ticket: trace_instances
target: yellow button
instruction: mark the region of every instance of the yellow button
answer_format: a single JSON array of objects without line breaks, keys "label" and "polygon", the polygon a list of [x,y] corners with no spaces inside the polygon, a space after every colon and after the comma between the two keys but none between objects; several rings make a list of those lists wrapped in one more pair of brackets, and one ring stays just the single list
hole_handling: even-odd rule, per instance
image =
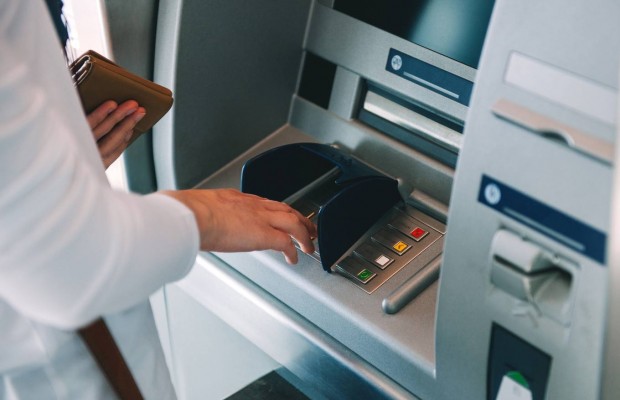
[{"label": "yellow button", "polygon": [[393,249],[400,253],[401,252],[405,251],[408,247],[409,246],[405,243],[401,241],[399,241],[393,245]]}]

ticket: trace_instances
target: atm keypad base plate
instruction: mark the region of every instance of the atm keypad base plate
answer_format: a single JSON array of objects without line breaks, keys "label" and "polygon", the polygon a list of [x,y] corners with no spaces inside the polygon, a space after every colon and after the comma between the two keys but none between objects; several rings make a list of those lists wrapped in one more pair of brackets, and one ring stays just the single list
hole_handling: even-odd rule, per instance
[{"label": "atm keypad base plate", "polygon": [[[441,253],[441,249],[431,245],[444,236],[441,232],[404,211],[402,205],[393,208],[379,221],[332,267],[332,271],[345,278],[368,294],[372,293],[398,272],[406,266],[413,267],[414,274],[425,266],[429,260],[433,259]],[[314,242],[316,251],[310,256],[320,263],[320,251],[316,238]],[[418,257],[423,253],[429,251],[437,254],[426,254],[428,257]],[[311,219],[315,221],[316,213]],[[405,209],[411,210],[410,206]]]}]

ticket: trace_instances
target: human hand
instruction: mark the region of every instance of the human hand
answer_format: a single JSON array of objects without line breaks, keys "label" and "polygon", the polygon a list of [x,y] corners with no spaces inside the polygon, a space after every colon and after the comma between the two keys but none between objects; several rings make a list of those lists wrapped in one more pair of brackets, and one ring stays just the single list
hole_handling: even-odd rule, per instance
[{"label": "human hand", "polygon": [[127,147],[133,134],[133,129],[138,122],[145,116],[146,110],[133,100],[127,101],[118,106],[115,101],[110,100],[103,103],[92,112],[87,115],[87,119],[97,144],[103,162],[106,169],[114,162]]},{"label": "human hand", "polygon": [[215,189],[213,190],[197,190],[167,191],[163,193],[180,201],[193,211],[199,228],[201,250],[228,252],[247,251],[271,249],[283,252],[286,260],[290,265],[298,262],[298,255],[292,239],[296,240],[305,253],[310,254],[315,250],[311,239],[317,236],[316,225],[286,204],[243,193],[233,189]]}]

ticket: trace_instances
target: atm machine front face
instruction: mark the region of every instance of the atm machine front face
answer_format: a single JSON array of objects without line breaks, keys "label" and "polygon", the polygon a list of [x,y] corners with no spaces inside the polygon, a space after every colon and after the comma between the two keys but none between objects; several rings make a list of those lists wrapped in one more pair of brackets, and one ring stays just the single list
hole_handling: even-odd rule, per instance
[{"label": "atm machine front face", "polygon": [[[158,185],[165,188],[234,187],[290,203],[318,223],[319,234],[315,256],[301,256],[299,265],[290,267],[279,254],[264,252],[245,254],[201,254],[197,268],[184,280],[168,290],[169,303],[178,287],[296,376],[328,398],[430,398],[438,396],[435,359],[435,323],[439,274],[454,170],[463,139],[463,131],[472,96],[477,68],[494,2],[437,0],[420,2],[278,0],[249,2],[176,1],[160,3],[155,60],[155,80],[173,88],[176,106],[153,132]],[[259,331],[265,328],[286,339],[276,343]],[[174,362],[181,371],[193,362],[186,359]],[[193,328],[176,326],[172,320],[169,332]]]},{"label": "atm machine front face", "polygon": [[[514,99],[540,105],[519,91],[532,83],[522,75],[503,77],[507,66],[532,65],[544,82],[546,65],[569,65],[569,72],[550,74],[561,82],[603,82],[603,87],[613,86],[602,67],[591,60],[583,65],[547,43],[565,43],[557,31],[544,31],[542,18],[563,7],[558,0],[537,10],[534,0],[511,6],[510,1],[337,1],[180,1],[160,2],[155,61],[155,78],[175,91],[175,106],[170,116],[156,127],[154,143],[158,184],[163,188],[235,187],[288,202],[319,224],[318,252],[313,257],[301,255],[299,266],[287,266],[280,255],[265,251],[246,254],[201,254],[196,269],[176,286],[317,392],[317,398],[453,398],[462,390],[466,398],[496,397],[504,382],[532,382],[537,398],[557,372],[557,348],[549,349],[550,335],[571,336],[570,325],[583,327],[586,321],[569,317],[577,303],[596,310],[599,299],[579,301],[575,283],[597,287],[602,276],[600,252],[558,251],[557,236],[579,243],[581,237],[557,229],[555,222],[593,233],[596,248],[604,238],[604,214],[583,213],[571,203],[545,192],[555,180],[566,180],[565,162],[583,185],[589,176],[606,176],[609,165],[598,152],[612,137],[606,136],[605,119],[568,116],[562,102],[541,106],[539,117],[578,127],[577,132],[598,131],[600,146],[582,158],[518,137],[507,146],[484,119],[515,118]],[[568,34],[579,46],[600,31],[610,19],[598,14]],[[552,217],[553,223],[515,207],[520,220],[497,204],[516,198]],[[518,13],[539,36],[517,35],[512,14]],[[521,310],[511,302],[519,302],[536,328],[526,327],[508,317]],[[557,167],[539,176],[535,163],[543,159],[542,148]],[[608,196],[604,184],[592,183],[597,199]],[[492,111],[497,89],[505,99]],[[191,361],[180,359],[174,364],[181,369]],[[436,280],[442,263],[441,293]],[[190,329],[170,323],[170,331]],[[579,270],[592,264],[596,266],[579,276]],[[609,89],[593,90],[604,98]],[[570,196],[577,188],[559,190]],[[586,78],[572,80],[573,71]],[[600,322],[596,311],[589,322]],[[537,359],[538,370],[527,369]],[[546,279],[535,280],[539,269]]]}]

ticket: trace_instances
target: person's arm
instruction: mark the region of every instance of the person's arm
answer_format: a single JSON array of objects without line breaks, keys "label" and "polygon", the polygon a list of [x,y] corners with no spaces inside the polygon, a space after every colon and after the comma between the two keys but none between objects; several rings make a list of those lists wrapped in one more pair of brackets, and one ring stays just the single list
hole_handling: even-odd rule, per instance
[{"label": "person's arm", "polygon": [[70,79],[42,5],[37,2],[6,1],[0,5],[0,297],[20,312],[37,321],[68,329],[83,325],[101,315],[122,310],[143,300],[165,283],[181,278],[192,267],[198,248],[199,237],[193,213],[179,202],[161,194],[138,196],[114,191],[107,185],[101,164],[92,162],[97,153]]},{"label": "person's arm", "polygon": [[96,152],[84,117],[59,50],[49,47],[55,45],[52,28],[40,3],[14,0],[0,3],[0,297],[25,315],[37,321],[68,329],[81,326],[101,315],[122,310],[143,300],[165,283],[181,278],[192,266],[199,246],[205,250],[238,251],[269,249],[283,251],[289,261],[294,262],[297,256],[290,236],[301,243],[305,251],[311,252],[310,236],[316,235],[315,227],[288,206],[230,190],[170,192],[139,196],[112,190],[107,183],[100,164],[92,162]]},{"label": "person's arm", "polygon": [[144,299],[163,284],[181,278],[193,264],[198,246],[198,234],[193,214],[184,206],[162,194],[142,197],[113,191],[86,166],[80,147],[66,131],[61,117],[46,110],[46,93],[28,84],[27,73],[21,73],[19,68],[9,71],[10,81],[3,80],[0,86],[0,195],[0,296],[25,315],[40,322],[68,329],[83,325],[100,315],[122,310]]},{"label": "person's arm", "polygon": [[311,254],[315,250],[311,239],[317,236],[316,226],[310,221],[288,205],[230,189],[218,190],[192,190],[163,192],[165,194],[178,200],[191,209],[195,216],[200,234],[200,246],[202,250],[224,252],[262,250],[269,249],[281,251],[289,264],[295,264],[298,260],[298,255],[292,239],[296,239],[304,253]]}]

